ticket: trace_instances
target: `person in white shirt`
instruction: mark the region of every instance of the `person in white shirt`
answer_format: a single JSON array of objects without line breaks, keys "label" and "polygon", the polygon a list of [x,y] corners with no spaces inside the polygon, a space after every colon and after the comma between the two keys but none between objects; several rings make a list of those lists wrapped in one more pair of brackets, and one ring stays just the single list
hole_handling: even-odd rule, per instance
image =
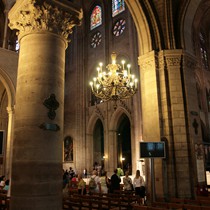
[{"label": "person in white shirt", "polygon": [[144,204],[145,190],[145,183],[144,179],[140,174],[140,170],[137,170],[136,173],[136,175],[133,181],[133,185],[135,190],[135,194],[140,197],[140,203],[143,204]]}]

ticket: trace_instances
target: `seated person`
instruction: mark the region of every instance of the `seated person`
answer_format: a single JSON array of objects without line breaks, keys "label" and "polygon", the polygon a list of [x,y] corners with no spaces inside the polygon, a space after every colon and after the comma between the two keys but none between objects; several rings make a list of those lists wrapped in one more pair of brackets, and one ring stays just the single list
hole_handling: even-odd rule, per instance
[{"label": "seated person", "polygon": [[3,190],[8,191],[9,189],[9,180],[7,180],[5,181],[5,185],[3,189]]}]

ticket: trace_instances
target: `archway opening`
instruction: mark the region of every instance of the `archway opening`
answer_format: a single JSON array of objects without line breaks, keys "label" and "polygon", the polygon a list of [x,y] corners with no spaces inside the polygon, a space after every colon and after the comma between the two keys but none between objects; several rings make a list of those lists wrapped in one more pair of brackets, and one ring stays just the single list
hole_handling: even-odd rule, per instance
[{"label": "archway opening", "polygon": [[129,118],[124,114],[120,117],[119,124],[117,130],[117,163],[118,167],[122,168],[124,172],[128,170],[131,175],[132,171],[132,165],[131,146],[131,137],[130,122]]},{"label": "archway opening", "polygon": [[99,172],[103,169],[104,165],[103,157],[104,155],[104,132],[103,125],[100,119],[99,118],[96,122],[94,129],[93,136],[93,152],[94,168],[98,170]]},{"label": "archway opening", "polygon": [[8,127],[8,115],[7,111],[8,103],[8,97],[6,89],[1,80],[0,82],[0,172],[1,174],[5,174],[5,166],[6,156],[3,154],[7,153],[5,152],[6,146],[6,139]]}]

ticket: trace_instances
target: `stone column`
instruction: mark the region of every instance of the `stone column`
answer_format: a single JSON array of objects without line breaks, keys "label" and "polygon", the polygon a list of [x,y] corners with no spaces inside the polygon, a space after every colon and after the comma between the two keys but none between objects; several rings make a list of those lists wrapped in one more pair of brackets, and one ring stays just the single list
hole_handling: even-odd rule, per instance
[{"label": "stone column", "polygon": [[188,131],[189,139],[189,152],[188,157],[190,157],[189,162],[192,167],[190,167],[191,184],[192,197],[193,197],[195,193],[194,188],[195,190],[198,185],[205,185],[206,183],[206,173],[204,165],[204,153],[201,155],[197,156],[198,154],[198,150],[196,150],[197,145],[201,145],[199,147],[203,144],[201,124],[200,114],[200,110],[198,104],[198,97],[196,87],[196,81],[195,77],[198,66],[196,59],[196,58],[189,54],[185,52],[183,52],[183,71],[186,96],[187,118]]},{"label": "stone column", "polygon": [[[191,176],[192,176],[190,167],[191,159],[189,155],[189,146],[188,125],[186,120],[187,118],[187,110],[185,105],[186,103],[186,90],[184,87],[183,61],[183,50],[165,50],[164,53],[166,64],[168,87],[169,92],[168,93],[168,99],[170,102],[170,107],[171,129],[171,133],[173,133],[172,139],[170,140],[169,147],[169,153],[173,154],[174,158],[173,165],[174,163],[175,185],[175,189],[169,189],[169,193],[176,193],[171,196],[187,197],[191,197],[191,193],[192,188],[191,183]],[[169,184],[174,179],[172,174],[169,174]],[[173,158],[169,154],[169,158]]]},{"label": "stone column", "polygon": [[93,134],[87,133],[86,135],[86,139],[88,147],[87,145],[86,148],[86,156],[85,163],[87,164],[85,164],[88,170],[88,172],[92,174],[93,164]]},{"label": "stone column", "polygon": [[62,157],[63,135],[64,95],[64,81],[65,51],[67,44],[68,35],[72,32],[72,28],[79,23],[82,15],[77,8],[73,7],[73,4],[67,1],[45,0],[22,0],[17,2],[9,12],[10,28],[19,30],[19,38],[20,48],[16,95],[16,103],[12,167],[11,184],[11,210],[48,210],[62,210]]},{"label": "stone column", "polygon": [[156,56],[154,51],[153,51],[139,57],[140,71],[140,78],[142,105],[143,129],[143,140],[146,141],[160,141],[160,133],[159,112],[158,90],[157,72],[156,67],[157,63]]},{"label": "stone column", "polygon": [[8,39],[7,35],[8,33],[8,9],[5,9],[4,14],[5,12],[5,20],[4,31],[3,46],[4,50],[7,46],[9,44],[7,43]]},{"label": "stone column", "polygon": [[[160,129],[160,105],[159,84],[157,63],[157,56],[154,50],[150,52],[140,57],[139,56],[140,74],[141,95],[142,103],[142,108],[143,130],[143,141],[148,142],[156,142],[160,141],[160,134],[161,136]],[[162,163],[161,159],[154,159],[154,174],[152,174],[151,163],[147,158],[146,163],[146,171],[148,195],[149,199],[156,199],[151,196],[157,194],[160,198],[163,194],[163,186],[162,167]],[[156,189],[153,195],[152,181],[151,176],[155,176],[155,185]]]},{"label": "stone column", "polygon": [[7,178],[11,179],[11,169],[12,171],[11,164],[12,155],[13,139],[14,123],[14,107],[7,107],[8,117],[8,124],[7,137],[6,154],[6,167],[5,172],[6,170],[5,174]]},{"label": "stone column", "polygon": [[113,169],[117,168],[117,131],[115,130],[109,130],[108,133],[108,149],[107,166],[107,170],[108,176],[111,176],[113,173]]}]

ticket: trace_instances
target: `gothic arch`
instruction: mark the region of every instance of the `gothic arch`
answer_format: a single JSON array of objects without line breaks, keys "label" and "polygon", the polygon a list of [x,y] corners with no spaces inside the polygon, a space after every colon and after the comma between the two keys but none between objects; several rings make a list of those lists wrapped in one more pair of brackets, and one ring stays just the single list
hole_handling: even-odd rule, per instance
[{"label": "gothic arch", "polygon": [[86,166],[89,172],[90,171],[92,170],[92,166],[94,162],[93,157],[93,134],[94,130],[97,120],[100,120],[104,128],[104,122],[102,116],[101,117],[98,113],[94,112],[89,119],[87,127],[87,137],[86,142],[88,146],[86,149],[87,149],[86,162]]},{"label": "gothic arch", "polygon": [[142,55],[147,53],[148,52],[152,51],[152,42],[150,34],[149,26],[146,18],[142,8],[138,0],[131,1],[129,0],[125,0],[127,6],[133,18],[137,31],[138,40],[139,46],[139,54]]},{"label": "gothic arch", "polygon": [[131,117],[128,111],[125,109],[121,107],[118,107],[114,113],[113,114],[111,118],[110,123],[109,129],[112,130],[117,130],[117,128],[120,117],[124,114],[127,116],[131,124]]},{"label": "gothic arch", "polygon": [[10,169],[11,165],[13,139],[13,134],[14,118],[14,114],[15,96],[15,88],[13,83],[9,76],[7,75],[5,71],[0,68],[0,80],[4,86],[6,90],[8,102],[7,109],[8,115],[8,119],[7,136],[5,154],[6,162],[4,168],[5,172],[4,172],[8,177],[9,175],[11,170]]},{"label": "gothic arch", "polygon": [[102,123],[103,127],[104,126],[104,122],[102,117],[98,114],[96,113],[97,112],[93,113],[89,119],[87,129],[87,134],[92,135],[94,130],[95,125],[98,119],[100,119]]},{"label": "gothic arch", "polygon": [[8,99],[8,107],[10,108],[14,106],[15,102],[15,88],[13,83],[7,74],[0,68],[0,79],[2,83],[5,87],[7,93]]},{"label": "gothic arch", "polygon": [[192,31],[194,19],[197,9],[198,8],[200,3],[203,0],[199,0],[195,1],[189,1],[189,2],[186,6],[185,13],[183,13],[183,21],[181,21],[182,25],[181,27],[181,31],[182,39],[181,37],[182,43],[183,48],[191,54],[194,55],[193,40],[193,35]]}]

